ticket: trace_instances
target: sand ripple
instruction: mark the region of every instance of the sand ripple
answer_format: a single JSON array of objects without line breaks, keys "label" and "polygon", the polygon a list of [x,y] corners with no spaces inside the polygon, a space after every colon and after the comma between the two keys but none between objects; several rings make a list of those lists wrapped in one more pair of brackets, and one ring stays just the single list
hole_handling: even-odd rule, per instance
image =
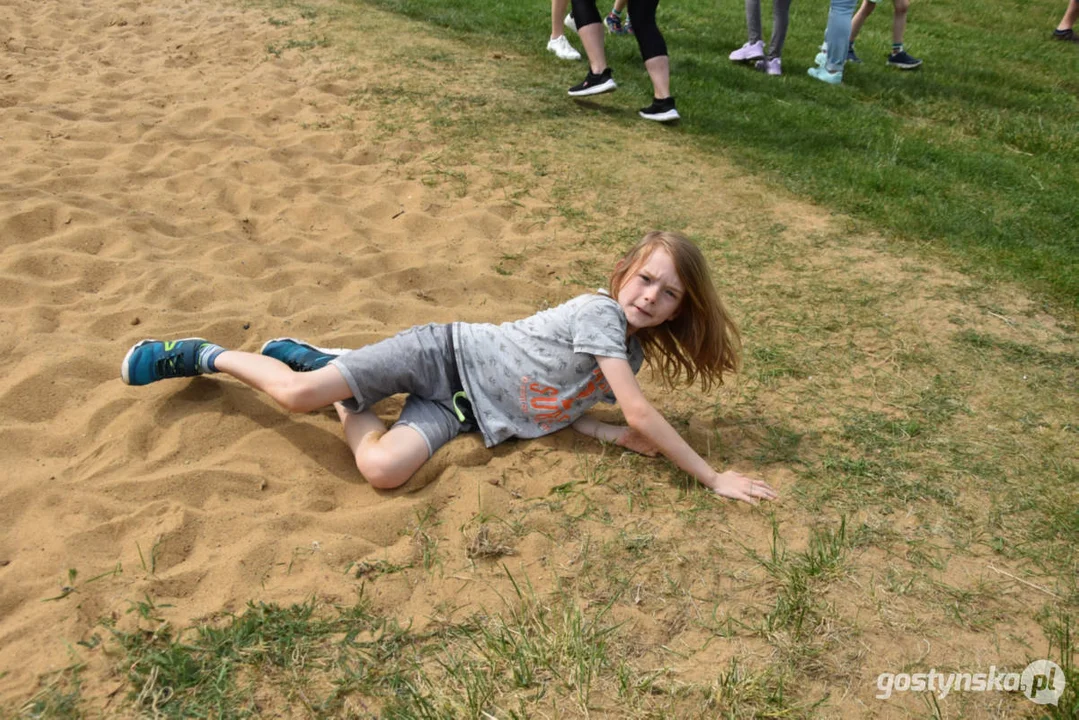
[{"label": "sand ripple", "polygon": [[[235,383],[200,379],[138,389],[121,385],[117,367],[128,346],[143,337],[205,336],[232,347],[256,350],[264,339],[289,333],[337,346],[360,346],[418,322],[501,319],[533,311],[546,293],[547,270],[527,264],[511,277],[491,271],[502,255],[543,239],[552,228],[519,221],[524,209],[495,198],[476,177],[468,197],[415,179],[426,147],[420,138],[377,136],[373,116],[346,104],[357,81],[293,53],[275,57],[265,49],[283,33],[258,12],[176,0],[151,3],[17,1],[0,6],[0,358],[0,441],[5,469],[0,497],[0,647],[4,647],[0,694],[24,694],[38,673],[67,664],[66,644],[88,635],[103,614],[123,618],[129,600],[148,592],[161,604],[183,600],[170,618],[179,622],[258,598],[296,601],[318,592],[348,598],[357,584],[342,571],[354,559],[395,557],[405,562],[415,550],[408,532],[424,506],[446,507],[460,490],[462,469],[491,463],[493,455],[467,438],[446,449],[404,492],[377,494],[356,474],[332,416],[286,417],[261,397]],[[78,569],[77,592],[65,600],[45,603],[68,581],[68,567]],[[347,111],[355,120],[349,131],[326,130],[324,121]],[[85,580],[119,568],[123,572],[92,583]]]}]

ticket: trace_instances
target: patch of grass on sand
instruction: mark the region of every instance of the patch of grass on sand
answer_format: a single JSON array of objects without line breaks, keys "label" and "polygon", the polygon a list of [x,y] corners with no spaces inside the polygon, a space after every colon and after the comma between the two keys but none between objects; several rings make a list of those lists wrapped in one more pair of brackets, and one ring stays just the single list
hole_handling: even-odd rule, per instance
[{"label": "patch of grass on sand", "polygon": [[[260,716],[269,712],[327,717],[446,718],[527,717],[548,712],[581,717],[602,703],[628,708],[626,716],[647,716],[664,710],[700,713],[725,707],[742,717],[792,708],[772,682],[733,661],[708,685],[680,684],[661,671],[641,671],[626,661],[610,610],[620,596],[614,595],[606,604],[585,611],[568,595],[557,594],[542,600],[506,573],[517,595],[506,611],[493,614],[480,611],[463,621],[416,632],[372,611],[363,598],[349,607],[323,605],[314,601],[286,607],[253,603],[242,613],[181,631],[155,620],[152,628],[113,632],[131,689],[127,700],[133,710],[164,718]],[[23,709],[26,717],[78,717],[78,673],[74,667],[32,698]]]},{"label": "patch of grass on sand", "polygon": [[41,679],[39,689],[33,695],[19,710],[18,716],[22,718],[50,718],[58,720],[82,718],[81,675],[84,665],[77,662],[60,671],[52,673]]}]

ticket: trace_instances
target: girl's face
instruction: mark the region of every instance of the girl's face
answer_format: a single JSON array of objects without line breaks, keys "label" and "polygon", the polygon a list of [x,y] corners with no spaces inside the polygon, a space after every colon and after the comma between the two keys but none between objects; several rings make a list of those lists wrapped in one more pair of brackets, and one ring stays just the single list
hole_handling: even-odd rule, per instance
[{"label": "girl's face", "polygon": [[626,315],[628,323],[628,334],[632,335],[637,330],[660,325],[673,317],[678,313],[685,289],[678,276],[673,259],[664,248],[655,248],[645,261],[637,266],[625,279],[616,299]]}]

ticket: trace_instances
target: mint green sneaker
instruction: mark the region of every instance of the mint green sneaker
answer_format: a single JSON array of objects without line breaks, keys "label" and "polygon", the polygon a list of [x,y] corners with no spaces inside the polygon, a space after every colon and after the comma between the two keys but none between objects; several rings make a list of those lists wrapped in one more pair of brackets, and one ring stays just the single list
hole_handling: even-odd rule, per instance
[{"label": "mint green sneaker", "polygon": [[807,74],[812,77],[823,82],[834,85],[838,85],[842,83],[843,73],[841,70],[837,72],[830,72],[823,67],[813,67],[808,69]]}]

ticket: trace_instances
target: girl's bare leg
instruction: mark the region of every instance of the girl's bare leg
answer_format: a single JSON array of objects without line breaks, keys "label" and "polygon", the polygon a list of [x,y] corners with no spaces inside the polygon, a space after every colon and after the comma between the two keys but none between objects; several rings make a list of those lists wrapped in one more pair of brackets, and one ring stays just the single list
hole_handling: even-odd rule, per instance
[{"label": "girl's bare leg", "polygon": [[216,357],[214,363],[218,371],[229,375],[254,388],[263,391],[280,404],[283,408],[292,412],[309,412],[351,397],[352,393],[345,379],[335,367],[329,366],[310,372],[294,372],[285,364],[273,358],[259,354],[227,350]]},{"label": "girl's bare leg", "polygon": [[413,428],[402,425],[388,431],[380,419],[370,409],[359,413],[349,413],[339,401],[334,405],[343,426],[346,442],[353,454],[358,469],[372,486],[381,489],[391,489],[404,484],[428,459],[428,447],[422,436]]},{"label": "girl's bare leg", "polygon": [[900,45],[903,43],[908,12],[910,3],[909,0],[894,0],[893,27],[893,44]]},{"label": "girl's bare leg", "polygon": [[1079,0],[1070,0],[1065,13],[1056,29],[1062,31],[1072,29],[1079,16]]},{"label": "girl's bare leg", "polygon": [[875,4],[869,0],[863,0],[859,9],[852,18],[850,43],[854,43],[865,21],[873,12],[875,8]]},{"label": "girl's bare leg", "polygon": [[654,97],[658,99],[664,99],[670,97],[669,80],[669,57],[665,55],[651,58],[644,63],[653,85],[654,91]]},{"label": "girl's bare leg", "polygon": [[589,62],[591,73],[600,74],[608,67],[605,55],[604,40],[605,25],[601,22],[578,28],[578,34],[584,46]]},{"label": "girl's bare leg", "polygon": [[569,0],[552,0],[551,21],[551,34],[550,39],[552,40],[564,34],[564,19],[568,9]]}]

